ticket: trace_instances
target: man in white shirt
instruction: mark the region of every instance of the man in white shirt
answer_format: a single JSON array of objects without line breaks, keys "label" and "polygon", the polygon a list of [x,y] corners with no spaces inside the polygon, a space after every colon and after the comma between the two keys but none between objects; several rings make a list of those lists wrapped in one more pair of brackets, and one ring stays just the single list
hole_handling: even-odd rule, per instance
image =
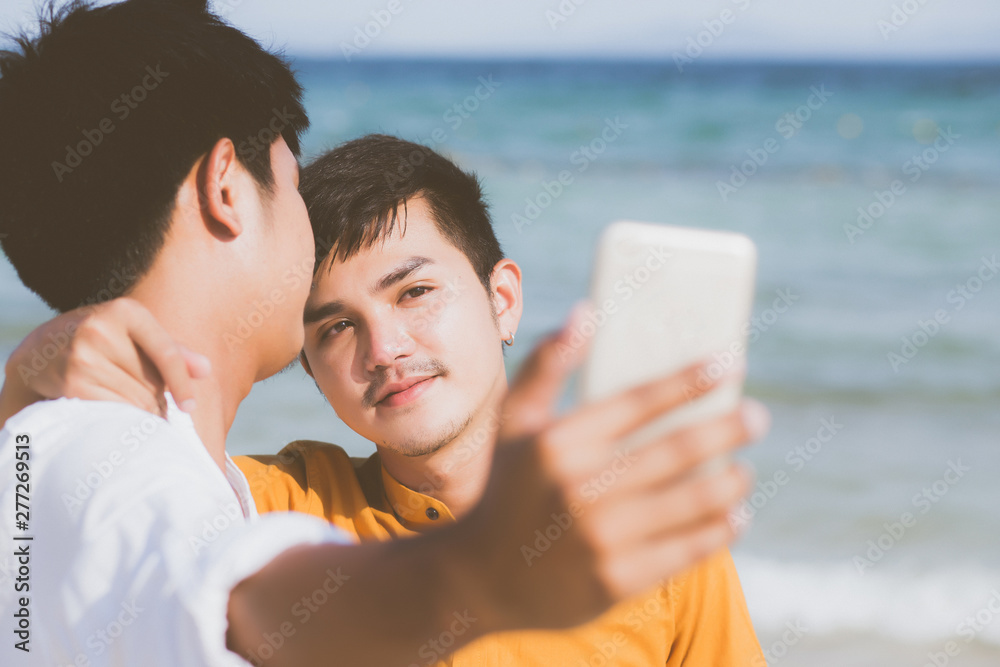
[{"label": "man in white shirt", "polygon": [[[60,311],[125,293],[156,317],[175,341],[204,353],[214,371],[162,419],[125,404],[67,399],[35,404],[9,419],[0,435],[0,548],[15,555],[0,586],[0,610],[14,631],[0,647],[0,663],[19,665],[209,665],[410,664],[424,643],[448,631],[456,616],[475,619],[455,641],[456,648],[490,631],[574,625],[711,553],[733,537],[725,515],[746,488],[696,489],[679,481],[698,463],[731,446],[726,438],[690,443],[651,442],[644,466],[624,475],[531,569],[524,566],[518,547],[553,515],[565,513],[576,488],[615,459],[618,441],[682,402],[699,369],[659,381],[561,418],[553,415],[559,391],[577,359],[558,351],[569,329],[542,343],[509,393],[489,488],[468,519],[417,540],[348,546],[328,524],[293,514],[258,518],[244,478],[225,455],[226,432],[251,385],[285,367],[303,346],[302,313],[313,269],[313,239],[298,186],[298,136],[307,123],[298,86],[286,64],[210,14],[198,1],[133,0],[95,9],[76,2],[48,16],[39,37],[25,37],[0,57],[0,218],[4,250],[25,284]],[[269,306],[239,347],[226,343],[233,327],[265,303]],[[654,510],[623,523],[638,505]],[[184,365],[177,352],[161,366]]]}]

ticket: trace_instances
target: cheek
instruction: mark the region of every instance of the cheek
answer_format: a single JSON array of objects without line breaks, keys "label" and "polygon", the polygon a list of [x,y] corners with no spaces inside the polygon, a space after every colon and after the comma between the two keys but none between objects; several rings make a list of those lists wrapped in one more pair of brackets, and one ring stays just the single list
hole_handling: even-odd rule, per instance
[{"label": "cheek", "polygon": [[360,385],[352,380],[349,373],[339,371],[336,361],[328,355],[321,358],[321,366],[312,368],[316,383],[328,401],[340,412],[345,410],[349,413],[360,408],[360,398],[363,394],[366,387]]},{"label": "cheek", "polygon": [[336,374],[333,370],[334,367],[330,364],[330,359],[326,355],[318,357],[319,361],[318,365],[313,364],[312,368],[315,380],[322,390],[326,393],[336,391],[339,385],[336,381]]},{"label": "cheek", "polygon": [[442,353],[452,368],[452,372],[461,374],[480,373],[493,366],[498,350],[496,343],[497,332],[488,303],[482,294],[464,294],[451,298],[449,303],[443,303],[448,299],[442,299],[435,316],[425,318],[428,324],[424,343]]},{"label": "cheek", "polygon": [[419,341],[423,339],[431,340],[438,338],[446,337],[460,314],[461,305],[455,293],[444,291],[440,291],[433,294],[424,307],[415,310],[408,323],[408,327],[412,336]]}]

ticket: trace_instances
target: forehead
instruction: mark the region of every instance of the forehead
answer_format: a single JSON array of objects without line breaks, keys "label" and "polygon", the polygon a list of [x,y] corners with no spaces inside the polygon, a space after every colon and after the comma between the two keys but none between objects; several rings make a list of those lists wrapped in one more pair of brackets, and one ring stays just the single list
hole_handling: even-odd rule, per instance
[{"label": "forehead", "polygon": [[335,259],[335,246],[322,263],[313,281],[313,289],[325,291],[343,291],[364,282],[365,286],[374,279],[398,267],[400,263],[416,256],[430,259],[434,265],[473,270],[469,260],[441,231],[426,200],[418,197],[408,200],[405,205],[400,205],[398,212],[399,217],[391,233],[369,246],[363,248],[346,260]]}]

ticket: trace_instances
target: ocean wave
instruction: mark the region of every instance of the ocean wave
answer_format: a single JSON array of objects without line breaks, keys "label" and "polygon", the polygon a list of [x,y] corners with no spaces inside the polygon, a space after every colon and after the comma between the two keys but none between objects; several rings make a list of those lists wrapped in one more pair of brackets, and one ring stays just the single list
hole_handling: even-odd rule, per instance
[{"label": "ocean wave", "polygon": [[961,646],[975,643],[991,647],[1000,647],[1000,572],[974,566],[919,572],[882,568],[861,572],[851,563],[809,563],[781,562],[738,553],[735,559],[755,627],[762,639],[782,633],[789,623],[795,623],[813,637],[848,633],[877,636],[903,643],[927,645],[955,641]]},{"label": "ocean wave", "polygon": [[750,381],[745,392],[760,400],[791,405],[809,405],[816,404],[850,406],[864,406],[870,408],[899,406],[920,407],[962,406],[966,407],[996,405],[1000,398],[1000,386],[983,382],[981,387],[960,386],[957,382],[946,383],[943,379],[935,385],[912,383],[908,385],[901,382],[895,385],[879,385],[873,381],[869,386],[835,386],[819,384],[809,378],[788,381],[760,382]]}]

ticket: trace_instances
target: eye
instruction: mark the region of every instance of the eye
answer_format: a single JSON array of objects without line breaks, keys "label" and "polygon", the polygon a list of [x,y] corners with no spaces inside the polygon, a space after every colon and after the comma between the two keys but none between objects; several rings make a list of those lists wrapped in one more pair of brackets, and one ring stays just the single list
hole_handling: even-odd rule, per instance
[{"label": "eye", "polygon": [[433,288],[429,286],[418,286],[410,289],[405,292],[405,296],[412,298],[416,298],[421,296],[433,290]]},{"label": "eye", "polygon": [[341,320],[335,322],[324,330],[319,338],[322,340],[341,333],[349,327],[353,327],[354,326],[352,322],[348,320]]}]

